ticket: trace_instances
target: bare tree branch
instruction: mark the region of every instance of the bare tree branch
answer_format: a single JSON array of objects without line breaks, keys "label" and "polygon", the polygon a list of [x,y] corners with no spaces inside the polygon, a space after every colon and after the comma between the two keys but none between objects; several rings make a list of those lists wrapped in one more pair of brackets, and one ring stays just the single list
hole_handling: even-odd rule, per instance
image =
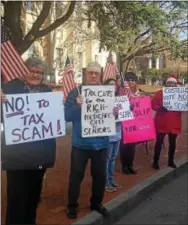
[{"label": "bare tree branch", "polygon": [[144,32],[142,33],[135,39],[134,44],[142,37],[149,33],[151,30],[151,28],[148,29]]},{"label": "bare tree branch", "polygon": [[11,36],[12,34],[14,44],[20,43],[23,37],[23,31],[20,25],[21,23],[21,17],[22,3],[21,1],[17,2],[15,2],[9,1],[11,2],[6,2],[6,4],[4,4],[4,23],[7,28],[11,31]]},{"label": "bare tree branch", "polygon": [[67,11],[65,15],[64,15],[60,18],[56,20],[55,21],[55,22],[51,24],[51,25],[44,29],[39,31],[37,36],[40,37],[44,36],[50,32],[58,27],[66,21],[67,21],[67,20],[72,14],[74,10],[76,3],[76,2],[71,1],[71,2]]},{"label": "bare tree branch", "polygon": [[31,29],[26,36],[25,39],[28,39],[28,37],[33,36],[35,37],[33,38],[35,38],[39,37],[38,32],[40,28],[43,24],[49,13],[52,3],[47,1],[46,0],[43,4],[43,7],[39,16],[38,16]]}]

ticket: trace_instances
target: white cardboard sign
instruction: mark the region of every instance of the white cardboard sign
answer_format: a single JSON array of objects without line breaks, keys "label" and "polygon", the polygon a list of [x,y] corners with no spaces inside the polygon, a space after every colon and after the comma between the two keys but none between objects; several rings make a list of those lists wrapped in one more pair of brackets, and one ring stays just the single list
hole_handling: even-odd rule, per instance
[{"label": "white cardboard sign", "polygon": [[123,121],[127,120],[134,119],[133,114],[130,109],[130,104],[129,100],[127,96],[116,96],[115,99],[115,107],[118,107],[119,108],[119,112],[118,117],[116,120],[116,122]]},{"label": "white cardboard sign", "polygon": [[5,133],[6,145],[18,144],[20,143],[36,141],[53,138],[65,135],[65,125],[64,112],[63,97],[62,93],[58,92],[49,92],[47,93],[38,93],[22,94],[6,95],[8,101],[3,104],[4,127]]},{"label": "white cardboard sign", "polygon": [[115,86],[113,85],[99,85],[101,86],[94,85],[90,85],[88,86],[82,86],[82,95],[83,99],[82,110],[82,137],[89,137],[108,136],[115,135],[116,131],[115,118],[113,114],[113,110],[115,102]]},{"label": "white cardboard sign", "polygon": [[163,106],[169,110],[170,111],[188,111],[188,87],[166,87],[164,88],[163,89]]}]

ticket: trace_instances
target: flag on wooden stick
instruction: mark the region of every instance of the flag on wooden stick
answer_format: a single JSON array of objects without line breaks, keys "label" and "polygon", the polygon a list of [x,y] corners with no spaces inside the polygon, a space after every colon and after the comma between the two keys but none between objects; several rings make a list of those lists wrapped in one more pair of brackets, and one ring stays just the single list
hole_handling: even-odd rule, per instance
[{"label": "flag on wooden stick", "polygon": [[21,57],[16,50],[12,44],[10,40],[10,35],[6,27],[5,26],[1,26],[1,73],[6,83],[14,79],[22,77],[28,74],[29,72],[28,68],[25,65]]},{"label": "flag on wooden stick", "polygon": [[62,84],[64,96],[64,99],[66,99],[68,95],[76,86],[76,84],[74,80],[73,68],[70,62],[70,60],[68,56],[67,55],[67,59],[66,60],[64,72],[62,80]]},{"label": "flag on wooden stick", "polygon": [[104,70],[103,77],[103,83],[105,80],[112,79],[116,79],[116,74],[117,68],[116,68],[117,66],[115,62],[113,62],[113,57],[111,52],[110,52],[108,57],[106,65]]}]

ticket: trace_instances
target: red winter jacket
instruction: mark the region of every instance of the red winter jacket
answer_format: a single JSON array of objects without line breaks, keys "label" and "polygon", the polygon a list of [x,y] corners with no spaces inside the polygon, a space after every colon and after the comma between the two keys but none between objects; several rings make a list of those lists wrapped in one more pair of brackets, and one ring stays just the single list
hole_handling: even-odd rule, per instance
[{"label": "red winter jacket", "polygon": [[160,112],[158,111],[162,106],[163,108],[163,91],[161,90],[157,92],[152,100],[152,109],[157,112],[155,118],[155,120],[156,132],[161,133],[170,133],[179,134],[181,131],[181,112],[172,111],[164,112]]}]

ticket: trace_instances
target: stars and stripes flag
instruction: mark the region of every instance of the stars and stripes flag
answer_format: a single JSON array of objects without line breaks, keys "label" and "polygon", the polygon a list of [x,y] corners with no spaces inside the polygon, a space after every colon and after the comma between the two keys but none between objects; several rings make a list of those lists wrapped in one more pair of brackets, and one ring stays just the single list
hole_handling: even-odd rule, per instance
[{"label": "stars and stripes flag", "polygon": [[121,87],[119,89],[119,95],[122,96],[127,95],[129,98],[131,95],[131,91],[127,82],[126,80],[125,82],[125,80],[122,73],[120,75],[121,83]]},{"label": "stars and stripes flag", "polygon": [[117,66],[115,62],[113,62],[113,57],[111,52],[110,52],[108,57],[106,65],[104,70],[103,77],[103,83],[105,80],[112,79],[116,79]]},{"label": "stars and stripes flag", "polygon": [[73,68],[70,62],[70,60],[68,56],[67,55],[66,64],[65,62],[65,67],[62,80],[62,85],[64,97],[64,99],[66,99],[69,93],[76,87],[77,87],[77,86],[74,80]]},{"label": "stars and stripes flag", "polygon": [[25,65],[21,57],[16,50],[12,44],[10,40],[10,35],[6,27],[5,26],[1,26],[1,73],[6,83],[17,78],[23,77],[24,76],[29,73],[29,71],[27,67]]}]

